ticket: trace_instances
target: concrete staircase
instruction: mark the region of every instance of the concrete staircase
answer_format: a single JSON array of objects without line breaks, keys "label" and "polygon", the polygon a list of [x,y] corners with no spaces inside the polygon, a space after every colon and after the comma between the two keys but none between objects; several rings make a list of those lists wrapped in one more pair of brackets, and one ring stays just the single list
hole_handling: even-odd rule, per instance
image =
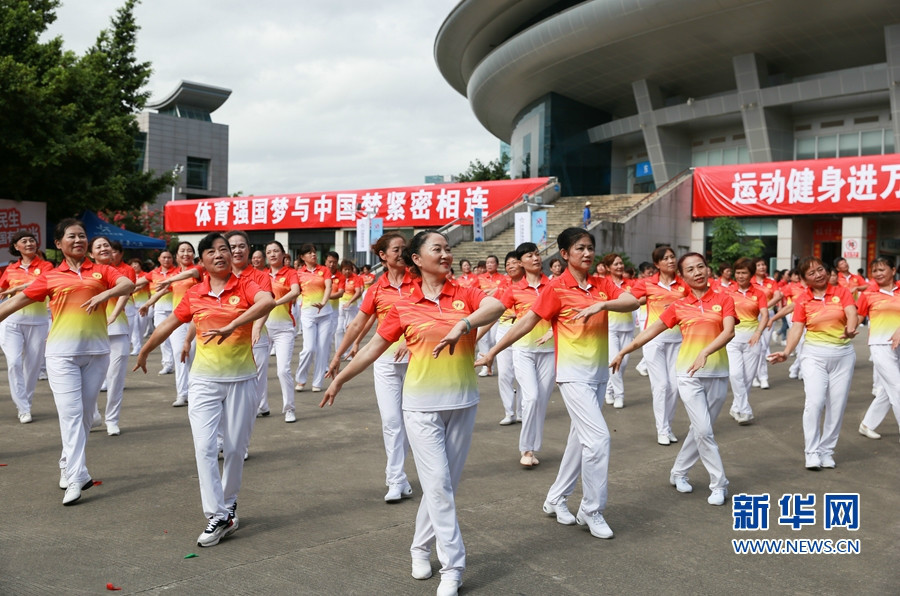
[{"label": "concrete staircase", "polygon": [[[558,234],[568,227],[581,226],[583,208],[586,201],[591,201],[592,226],[601,221],[617,221],[632,211],[637,204],[648,195],[642,194],[628,195],[580,196],[558,198],[548,210],[548,244],[554,244]],[[515,236],[514,227],[510,227],[490,240],[483,242],[467,241],[453,247],[454,269],[457,274],[461,271],[458,265],[461,259],[468,259],[474,268],[477,261],[482,260],[488,255],[495,255],[501,260],[500,267],[502,272],[504,256],[508,252],[514,250]]]}]

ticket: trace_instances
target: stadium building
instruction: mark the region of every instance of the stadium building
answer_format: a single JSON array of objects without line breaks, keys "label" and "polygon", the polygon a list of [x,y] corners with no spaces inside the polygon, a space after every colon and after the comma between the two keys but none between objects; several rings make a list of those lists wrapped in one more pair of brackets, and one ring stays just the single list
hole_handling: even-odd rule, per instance
[{"label": "stadium building", "polygon": [[608,195],[656,192],[638,214],[620,222],[617,248],[642,261],[660,242],[705,251],[713,216],[739,217],[747,232],[764,240],[773,265],[785,269],[804,255],[816,254],[828,261],[843,254],[855,270],[876,254],[900,255],[900,158],[893,154],[900,141],[900,3],[870,0],[463,0],[450,12],[437,34],[433,53],[445,81],[469,100],[473,113],[488,131],[511,146],[511,174],[522,177],[556,176],[565,195]]}]

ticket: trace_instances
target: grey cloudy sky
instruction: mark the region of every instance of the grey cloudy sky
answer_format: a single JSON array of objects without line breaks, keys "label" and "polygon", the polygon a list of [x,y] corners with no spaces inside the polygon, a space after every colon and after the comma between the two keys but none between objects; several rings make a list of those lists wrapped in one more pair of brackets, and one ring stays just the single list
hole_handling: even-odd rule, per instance
[{"label": "grey cloudy sky", "polygon": [[[152,102],[170,94],[182,79],[231,88],[232,96],[213,116],[214,121],[230,125],[229,191],[255,195],[411,185],[421,184],[425,175],[458,173],[474,158],[489,161],[499,156],[499,141],[480,126],[465,100],[442,79],[433,60],[433,42],[439,26],[458,0],[395,0],[388,2],[341,0],[283,2],[271,0],[144,0],[135,13],[139,26],[138,59],[152,62],[154,72],[149,85]],[[63,37],[66,48],[82,54],[125,0],[64,1],[49,32]]]}]

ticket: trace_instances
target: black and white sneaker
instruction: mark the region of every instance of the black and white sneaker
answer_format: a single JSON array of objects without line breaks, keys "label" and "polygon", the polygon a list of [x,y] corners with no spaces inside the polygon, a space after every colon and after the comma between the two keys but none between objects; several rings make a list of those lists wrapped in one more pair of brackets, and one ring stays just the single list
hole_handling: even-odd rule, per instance
[{"label": "black and white sneaker", "polygon": [[225,532],[224,536],[229,536],[237,530],[239,526],[239,521],[238,517],[236,513],[237,505],[236,501],[232,506],[228,508],[229,515],[228,517],[228,521],[231,522],[231,526]]},{"label": "black and white sneaker", "polygon": [[210,547],[218,544],[234,523],[229,519],[222,520],[216,519],[210,519],[206,529],[200,535],[197,542],[198,546],[205,547]]}]

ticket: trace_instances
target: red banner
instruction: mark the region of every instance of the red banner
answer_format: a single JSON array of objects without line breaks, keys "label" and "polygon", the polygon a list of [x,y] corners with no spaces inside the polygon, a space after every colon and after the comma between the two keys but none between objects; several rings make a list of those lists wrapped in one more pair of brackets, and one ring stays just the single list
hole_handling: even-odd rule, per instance
[{"label": "red banner", "polygon": [[693,218],[721,217],[768,216],[888,212],[900,211],[900,154],[829,159],[805,160],[695,168],[693,188]]},{"label": "red banner", "polygon": [[548,184],[549,178],[525,179],[349,191],[172,201],[165,205],[165,229],[169,232],[204,232],[233,229],[252,230],[355,227],[357,219],[368,216],[383,218],[384,228],[412,227],[421,228],[442,226],[460,218],[470,220],[459,222],[469,226],[476,207],[482,209],[486,219],[492,214],[517,201],[523,194],[532,192]]}]

